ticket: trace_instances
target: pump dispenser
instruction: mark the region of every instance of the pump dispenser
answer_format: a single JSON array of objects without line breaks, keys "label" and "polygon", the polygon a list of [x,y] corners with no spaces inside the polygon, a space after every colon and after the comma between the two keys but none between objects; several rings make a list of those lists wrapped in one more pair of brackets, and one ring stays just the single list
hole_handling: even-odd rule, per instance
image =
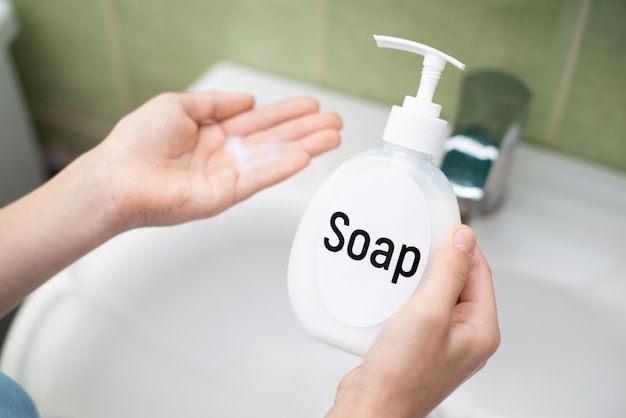
[{"label": "pump dispenser", "polygon": [[382,138],[388,142],[431,155],[438,153],[445,139],[446,121],[439,119],[441,106],[432,102],[435,90],[442,72],[447,61],[463,71],[466,66],[454,58],[426,45],[394,37],[374,35],[377,45],[382,48],[396,49],[422,55],[424,59],[422,74],[418,91],[415,97],[406,96],[402,107],[393,106]]},{"label": "pump dispenser", "polygon": [[415,97],[407,96],[402,106],[393,106],[383,134],[383,147],[355,156],[344,163],[326,180],[309,205],[302,218],[294,239],[288,269],[288,285],[290,301],[296,317],[307,332],[323,342],[363,357],[386,320],[405,304],[427,278],[431,254],[448,230],[460,222],[457,200],[447,179],[433,163],[432,158],[440,149],[445,138],[446,122],[439,118],[441,107],[431,101],[439,79],[447,61],[463,70],[465,66],[455,59],[432,48],[412,41],[384,36],[374,36],[379,47],[396,49],[424,55],[424,65],[419,89]]}]

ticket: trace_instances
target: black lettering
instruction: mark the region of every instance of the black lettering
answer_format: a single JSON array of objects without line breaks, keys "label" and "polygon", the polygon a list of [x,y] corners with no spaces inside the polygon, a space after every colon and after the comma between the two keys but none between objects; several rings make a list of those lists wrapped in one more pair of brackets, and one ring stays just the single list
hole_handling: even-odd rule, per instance
[{"label": "black lettering", "polygon": [[[379,239],[374,242],[378,245],[387,244],[387,250],[378,249],[373,251],[370,257],[370,261],[373,266],[379,268],[383,268],[388,271],[390,265],[393,254],[394,248],[394,243],[389,239],[384,237]],[[385,257],[381,262],[377,261],[377,257]]]},{"label": "black lettering", "polygon": [[[421,254],[418,248],[403,244],[390,282],[396,285],[400,277],[409,278],[415,275],[419,266]],[[373,250],[369,257],[370,264],[375,268],[382,268],[389,271],[395,252],[395,244],[390,238],[384,237],[376,239],[375,243],[378,247]],[[347,254],[352,260],[359,261],[367,257],[371,240],[372,239],[367,231],[363,229],[356,229],[351,233],[346,248]],[[340,210],[331,215],[330,220],[330,226],[336,237],[336,243],[331,243],[332,238],[324,237],[323,241],[326,249],[332,252],[338,252],[342,250],[346,242],[345,236],[340,229],[341,222],[344,226],[350,226],[350,221],[348,215]]]},{"label": "black lettering", "polygon": [[[347,249],[348,255],[354,260],[360,260],[364,259],[367,254],[368,248],[369,248],[370,238],[369,234],[365,231],[361,229],[357,229],[351,234]],[[355,253],[354,248],[355,243],[358,236],[363,237],[363,244],[360,253]]]},{"label": "black lettering", "polygon": [[327,249],[332,252],[336,252],[340,251],[343,247],[345,240],[339,229],[339,228],[336,224],[337,219],[340,218],[344,221],[344,225],[349,226],[349,218],[345,213],[341,212],[336,212],[331,216],[330,223],[331,227],[337,236],[338,241],[337,245],[331,245],[329,238],[325,237],[324,240],[324,244]]},{"label": "black lettering", "polygon": [[[394,273],[392,280],[392,283],[396,284],[399,276],[407,277],[411,277],[416,273],[420,260],[421,255],[419,250],[415,247],[403,245],[402,246],[399,257]],[[411,266],[408,271],[403,269],[405,258],[408,252],[413,254],[413,260]]]}]

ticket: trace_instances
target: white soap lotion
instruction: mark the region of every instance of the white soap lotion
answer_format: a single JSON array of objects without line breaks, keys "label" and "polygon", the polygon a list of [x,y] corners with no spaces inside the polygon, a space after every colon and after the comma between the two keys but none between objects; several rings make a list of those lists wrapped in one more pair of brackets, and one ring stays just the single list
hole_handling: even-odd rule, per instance
[{"label": "white soap lotion", "polygon": [[406,96],[402,107],[393,105],[383,136],[384,144],[381,148],[355,156],[343,164],[328,178],[305,211],[295,236],[289,261],[288,276],[289,299],[297,319],[310,335],[328,344],[363,357],[383,325],[415,292],[427,277],[430,258],[438,243],[450,228],[460,223],[457,200],[446,177],[432,161],[432,156],[438,153],[445,138],[446,122],[439,118],[441,107],[431,102],[437,83],[447,61],[463,70],[465,66],[455,59],[432,48],[407,40],[384,36],[374,36],[379,47],[398,49],[424,55],[424,66],[417,96]]}]

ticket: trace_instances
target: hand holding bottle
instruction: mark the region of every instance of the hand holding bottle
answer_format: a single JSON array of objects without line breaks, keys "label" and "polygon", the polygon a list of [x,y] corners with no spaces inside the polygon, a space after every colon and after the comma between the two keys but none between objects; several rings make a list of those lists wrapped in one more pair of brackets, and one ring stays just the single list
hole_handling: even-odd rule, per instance
[{"label": "hand holding bottle", "polygon": [[452,229],[440,243],[433,259],[427,282],[409,301],[405,306],[389,319],[374,342],[361,365],[346,375],[339,385],[335,404],[326,418],[353,417],[424,417],[469,377],[481,368],[496,349],[500,341],[494,293],[490,269],[476,242],[473,232],[466,226],[459,226]]}]

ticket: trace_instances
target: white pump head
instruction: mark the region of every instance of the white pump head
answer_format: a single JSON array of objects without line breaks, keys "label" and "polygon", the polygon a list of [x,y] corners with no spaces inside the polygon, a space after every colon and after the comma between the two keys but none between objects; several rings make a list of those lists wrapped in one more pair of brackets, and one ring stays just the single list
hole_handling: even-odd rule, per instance
[{"label": "white pump head", "polygon": [[422,55],[424,56],[422,75],[418,91],[416,97],[406,96],[402,107],[393,106],[383,137],[386,141],[418,151],[433,155],[439,151],[445,136],[446,122],[439,118],[441,106],[432,102],[436,86],[446,63],[449,62],[464,71],[465,65],[454,58],[435,49],[419,43],[395,37],[373,35],[379,47],[396,49]]}]

